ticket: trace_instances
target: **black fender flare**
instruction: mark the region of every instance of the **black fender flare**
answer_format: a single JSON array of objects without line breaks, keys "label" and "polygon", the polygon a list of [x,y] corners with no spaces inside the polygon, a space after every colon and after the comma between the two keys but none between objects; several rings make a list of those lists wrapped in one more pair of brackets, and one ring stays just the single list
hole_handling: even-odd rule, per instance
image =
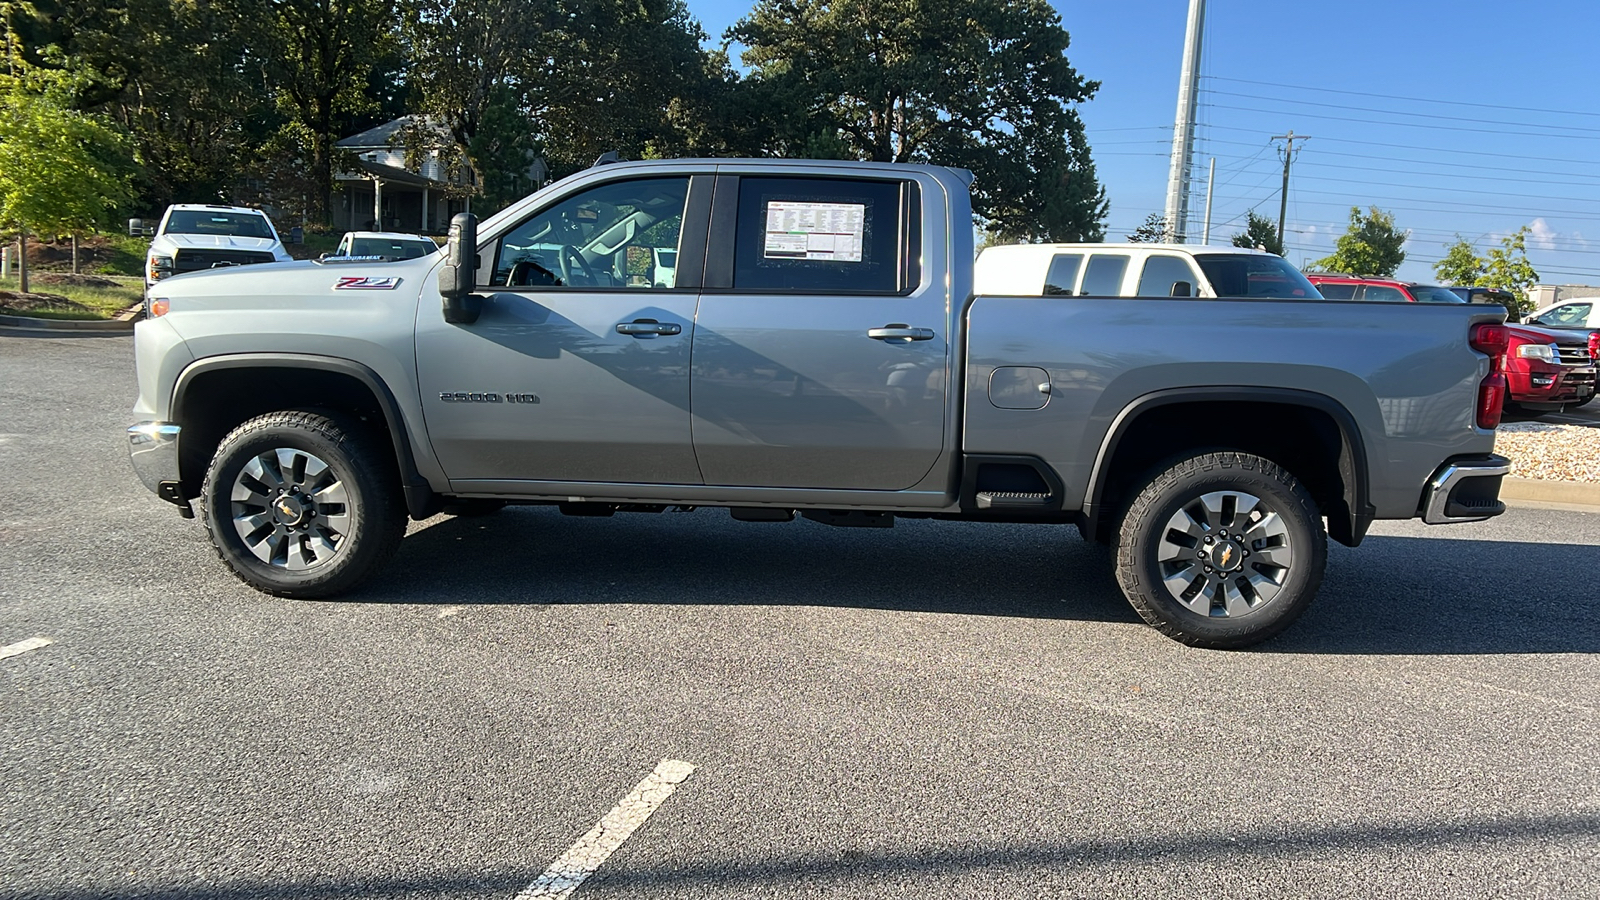
[{"label": "black fender flare", "polygon": [[199,359],[184,368],[174,383],[169,408],[175,414],[183,408],[184,395],[199,376],[220,370],[265,367],[319,370],[351,377],[363,385],[372,393],[384,417],[399,469],[408,512],[416,520],[436,513],[439,502],[429,482],[420,474],[402,413],[394,393],[376,371],[361,363],[337,357],[279,352],[261,352],[218,355]]},{"label": "black fender flare", "polygon": [[1140,396],[1128,404],[1118,413],[1102,442],[1093,467],[1082,510],[1087,534],[1095,534],[1108,510],[1104,509],[1103,494],[1119,443],[1140,416],[1154,408],[1193,402],[1260,402],[1309,408],[1326,414],[1333,420],[1341,435],[1341,445],[1338,456],[1338,470],[1343,486],[1344,510],[1329,513],[1329,533],[1336,541],[1351,547],[1359,545],[1377,514],[1370,501],[1368,463],[1365,444],[1355,418],[1343,404],[1328,395],[1292,388],[1236,386],[1166,388]]}]

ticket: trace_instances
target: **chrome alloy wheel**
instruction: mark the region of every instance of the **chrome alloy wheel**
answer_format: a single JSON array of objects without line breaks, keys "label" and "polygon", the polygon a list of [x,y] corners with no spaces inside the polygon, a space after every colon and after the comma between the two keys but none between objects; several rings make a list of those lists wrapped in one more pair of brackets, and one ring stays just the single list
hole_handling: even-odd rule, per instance
[{"label": "chrome alloy wheel", "polygon": [[350,526],[350,508],[346,488],[324,461],[302,450],[282,447],[262,452],[246,462],[234,480],[231,491],[231,519],[244,544],[259,560],[273,566],[298,571],[326,563],[339,554],[347,542]]},{"label": "chrome alloy wheel", "polygon": [[1168,593],[1189,611],[1207,617],[1236,618],[1258,611],[1274,599],[1288,579],[1294,558],[1287,523],[1260,498],[1242,491],[1220,491],[1203,494],[1181,507],[1165,524],[1157,553],[1161,577]]}]

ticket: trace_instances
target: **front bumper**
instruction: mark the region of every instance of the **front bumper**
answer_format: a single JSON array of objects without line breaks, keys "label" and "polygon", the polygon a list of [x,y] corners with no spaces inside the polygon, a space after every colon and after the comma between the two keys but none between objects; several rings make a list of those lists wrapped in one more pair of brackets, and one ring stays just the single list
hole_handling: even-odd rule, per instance
[{"label": "front bumper", "polygon": [[1585,399],[1596,391],[1596,369],[1592,367],[1539,366],[1523,371],[1512,369],[1507,371],[1509,399],[1529,407],[1554,409]]},{"label": "front bumper", "polygon": [[180,490],[178,444],[181,428],[176,424],[157,421],[147,421],[134,424],[127,429],[130,459],[135,472],[146,487],[163,499],[187,509],[189,505]]},{"label": "front bumper", "polygon": [[1509,459],[1489,454],[1485,457],[1452,460],[1441,466],[1424,488],[1421,503],[1422,520],[1428,524],[1448,524],[1481,521],[1503,513],[1507,507],[1498,498],[1502,480],[1509,472]]}]

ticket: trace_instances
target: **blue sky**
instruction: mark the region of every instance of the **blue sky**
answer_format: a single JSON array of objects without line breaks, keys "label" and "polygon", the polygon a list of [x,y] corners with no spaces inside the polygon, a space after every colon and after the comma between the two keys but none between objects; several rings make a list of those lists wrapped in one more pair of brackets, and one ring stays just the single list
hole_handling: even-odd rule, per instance
[{"label": "blue sky", "polygon": [[[1290,260],[1298,264],[1326,255],[1347,225],[1349,206],[1378,205],[1412,233],[1402,277],[1429,281],[1432,264],[1458,232],[1483,251],[1493,240],[1530,225],[1529,257],[1546,282],[1600,285],[1600,68],[1600,4],[1593,0],[1531,0],[1525,3],[1346,0],[1336,4],[1303,0],[1209,0],[1207,8],[1191,234],[1199,236],[1208,160],[1218,161],[1211,238],[1222,243],[1239,230],[1250,207],[1276,221],[1283,163],[1269,137],[1290,131],[1311,136],[1295,160],[1289,195],[1286,241]],[[1120,240],[1149,214],[1163,209],[1188,0],[1117,0],[1111,3],[1055,3],[1072,38],[1069,59],[1084,76],[1103,83],[1098,95],[1080,108],[1110,205],[1107,240]],[[752,7],[736,0],[687,0],[691,12],[714,38]]]}]

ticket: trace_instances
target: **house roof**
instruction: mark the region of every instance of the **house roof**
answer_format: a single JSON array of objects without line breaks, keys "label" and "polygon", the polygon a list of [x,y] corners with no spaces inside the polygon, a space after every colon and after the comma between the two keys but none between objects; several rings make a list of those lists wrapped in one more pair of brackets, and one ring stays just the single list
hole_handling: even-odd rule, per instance
[{"label": "house roof", "polygon": [[449,182],[432,179],[417,173],[402,168],[381,164],[358,158],[356,164],[361,173],[346,173],[342,180],[348,180],[352,177],[376,176],[387,184],[396,184],[422,188],[445,188],[451,186]]},{"label": "house roof", "polygon": [[442,124],[415,116],[408,115],[337,141],[335,146],[351,150],[389,149],[399,143],[404,131],[419,123],[434,132],[442,143],[448,141],[448,136]]}]

